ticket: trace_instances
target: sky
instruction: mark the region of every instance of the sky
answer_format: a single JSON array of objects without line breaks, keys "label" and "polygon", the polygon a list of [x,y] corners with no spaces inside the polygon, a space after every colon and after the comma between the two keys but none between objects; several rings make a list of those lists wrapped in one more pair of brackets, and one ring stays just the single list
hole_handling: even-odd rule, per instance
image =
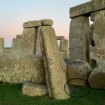
[{"label": "sky", "polygon": [[57,36],[62,35],[66,37],[67,40],[69,36],[69,27],[70,23],[69,12],[69,8],[80,4],[83,3],[90,1],[91,0],[75,0],[77,1],[71,0],[0,0],[0,37],[3,37],[5,40],[5,45],[6,47],[10,47],[12,44],[12,39],[15,38],[17,34],[19,34],[21,35],[23,31],[23,23],[27,21],[33,20],[48,19],[52,19],[54,23],[53,26],[55,30]]}]

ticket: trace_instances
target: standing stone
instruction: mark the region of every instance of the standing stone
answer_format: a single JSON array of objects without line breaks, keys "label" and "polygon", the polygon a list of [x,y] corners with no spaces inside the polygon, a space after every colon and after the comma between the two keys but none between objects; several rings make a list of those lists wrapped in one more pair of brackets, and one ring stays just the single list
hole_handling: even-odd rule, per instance
[{"label": "standing stone", "polygon": [[105,88],[105,10],[102,10],[91,14],[92,18],[93,18],[94,26],[93,35],[93,39],[95,43],[95,45],[92,49],[93,56],[92,54],[91,59],[97,60],[96,61],[97,66],[96,67],[92,73],[89,78],[89,82],[91,86],[91,87],[98,88]]},{"label": "standing stone", "polygon": [[60,41],[60,50],[63,57],[63,58],[67,59],[68,57],[68,40],[64,39]]},{"label": "standing stone", "polygon": [[94,24],[93,36],[93,39],[95,43],[95,46],[93,48],[94,58],[93,59],[97,60],[97,64],[99,60],[99,63],[101,61],[105,61],[105,27],[104,29],[105,25],[105,10],[103,10],[98,12],[93,13],[93,14],[92,13],[92,17],[93,15],[94,13]]},{"label": "standing stone", "polygon": [[35,54],[41,56],[42,56],[41,46],[40,39],[41,36],[37,33],[36,44],[36,50]]},{"label": "standing stone", "polygon": [[22,51],[21,47],[22,43],[22,38],[14,38],[12,41],[12,46],[11,53],[17,55],[21,55]]},{"label": "standing stone", "polygon": [[82,60],[87,60],[87,52],[88,48],[87,43],[89,32],[89,20],[87,16],[79,16],[81,17],[72,18],[70,26],[70,32],[69,41],[70,39],[69,48],[69,57],[73,60],[79,60],[77,59]]},{"label": "standing stone", "polygon": [[34,28],[24,28],[23,33],[21,37],[17,37],[17,38],[13,40],[12,49],[12,53],[18,56],[29,55],[35,54],[36,46],[36,29]]},{"label": "standing stone", "polygon": [[[45,66],[46,79],[48,87],[49,95],[49,96],[54,98],[57,99],[62,99],[60,100],[68,99],[69,97],[64,90],[64,86],[66,82],[66,66],[60,54],[59,48],[58,47],[56,38],[55,33],[53,28],[49,26],[43,26],[42,28],[41,26],[39,30],[42,37],[42,42],[41,42],[43,47],[42,48],[43,57]],[[67,90],[69,94],[69,90],[67,85]]]},{"label": "standing stone", "polygon": [[36,35],[36,29],[34,28],[24,28],[23,33],[23,38],[22,36],[23,41],[23,45],[22,48],[24,52],[24,53],[33,54],[35,53],[36,49],[36,37],[37,33]]},{"label": "standing stone", "polygon": [[2,38],[0,38],[0,55],[3,54],[4,50],[4,39]]}]

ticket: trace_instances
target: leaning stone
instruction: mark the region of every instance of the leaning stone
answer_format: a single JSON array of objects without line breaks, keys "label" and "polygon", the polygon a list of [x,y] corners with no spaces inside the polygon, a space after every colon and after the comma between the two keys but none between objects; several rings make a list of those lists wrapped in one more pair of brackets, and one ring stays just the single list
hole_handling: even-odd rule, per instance
[{"label": "leaning stone", "polygon": [[101,63],[98,67],[94,69],[90,75],[88,81],[89,79],[89,83],[91,87],[96,88],[105,89],[105,61],[103,64],[101,61]]},{"label": "leaning stone", "polygon": [[23,95],[32,96],[43,96],[47,95],[48,91],[46,86],[45,85],[37,84],[30,83],[26,83],[24,85],[23,83],[22,92]]},{"label": "leaning stone", "polygon": [[[48,26],[42,26],[41,28],[40,26],[39,32],[40,30],[40,34],[42,37],[42,50],[43,56],[45,67],[45,71],[47,84],[48,86],[49,96],[55,99],[59,99],[61,100],[68,99],[69,97],[64,90],[64,86],[66,82],[66,66],[62,58],[58,47],[56,38],[54,29],[52,27]],[[69,94],[69,90],[67,85],[67,90]]]},{"label": "leaning stone", "polygon": [[90,73],[91,73],[91,68],[88,63],[85,62],[80,60],[74,61],[68,59],[66,62],[67,66],[67,76],[69,85],[85,86],[86,86],[87,81]]},{"label": "leaning stone", "polygon": [[41,21],[43,26],[52,26],[53,24],[53,20],[49,19],[42,19]]},{"label": "leaning stone", "polygon": [[25,22],[23,25],[24,28],[32,28],[36,27],[41,26],[41,22],[39,21],[27,21],[29,22]]}]

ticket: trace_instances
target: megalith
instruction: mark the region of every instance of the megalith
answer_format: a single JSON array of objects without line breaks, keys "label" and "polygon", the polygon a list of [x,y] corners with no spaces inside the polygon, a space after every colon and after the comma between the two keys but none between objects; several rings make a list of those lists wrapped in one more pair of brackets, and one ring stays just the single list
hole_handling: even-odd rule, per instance
[{"label": "megalith", "polygon": [[81,16],[73,18],[72,17],[70,25],[70,29],[69,42],[70,40],[69,45],[69,58],[71,58],[73,60],[85,60],[85,62],[88,58],[86,57],[88,56],[87,53],[88,47],[87,43],[89,32],[89,18],[86,16]]},{"label": "megalith", "polygon": [[[58,99],[62,100],[70,98],[69,97],[64,90],[64,86],[67,81],[66,80],[66,66],[64,62],[60,52],[58,46],[56,38],[54,29],[50,26],[43,26],[39,28],[39,31],[38,29],[40,36],[41,34],[41,40],[40,38],[42,49],[42,53],[44,61],[45,69],[46,79],[48,88],[49,96],[50,97],[55,98],[53,99]],[[68,85],[67,87],[67,91],[69,92]]]},{"label": "megalith", "polygon": [[2,38],[0,38],[0,55],[2,55],[4,51],[4,39]]}]

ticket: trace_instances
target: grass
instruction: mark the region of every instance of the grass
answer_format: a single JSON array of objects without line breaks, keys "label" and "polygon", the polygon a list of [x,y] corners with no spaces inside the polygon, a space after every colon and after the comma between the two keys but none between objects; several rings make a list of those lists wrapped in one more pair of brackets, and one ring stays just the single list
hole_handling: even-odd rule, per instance
[{"label": "grass", "polygon": [[[86,96],[85,97],[77,98],[71,97],[70,99],[62,101],[55,100],[49,99],[46,97],[30,97],[23,95],[22,96],[21,89],[21,85],[19,84],[6,84],[2,83],[4,84],[0,84],[0,105],[105,105],[105,90],[91,89],[90,93]],[[78,93],[77,91],[78,95],[81,95],[83,91],[81,89]],[[84,92],[88,89],[87,88],[83,90],[85,91]],[[73,92],[72,95],[74,94]]]}]

